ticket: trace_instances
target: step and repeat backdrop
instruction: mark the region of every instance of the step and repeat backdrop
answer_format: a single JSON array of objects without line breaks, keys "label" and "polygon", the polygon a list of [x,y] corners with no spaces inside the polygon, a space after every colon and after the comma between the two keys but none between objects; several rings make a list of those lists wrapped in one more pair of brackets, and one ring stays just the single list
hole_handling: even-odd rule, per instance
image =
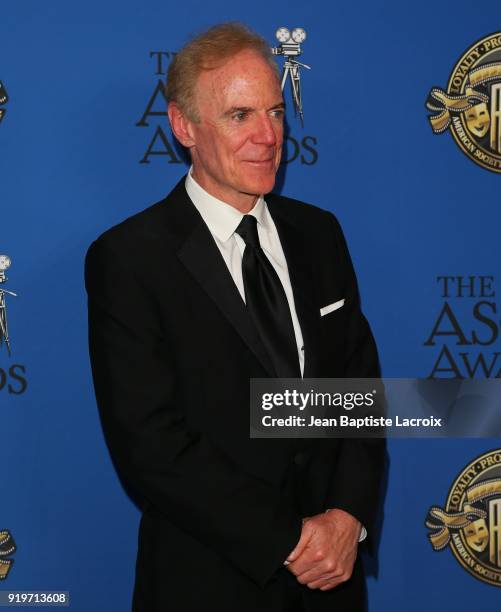
[{"label": "step and repeat backdrop", "polygon": [[[120,483],[105,444],[94,399],[87,348],[87,316],[82,264],[88,246],[102,231],[163,198],[187,170],[186,157],[174,140],[167,121],[164,82],[169,62],[188,37],[215,23],[239,19],[257,31],[276,49],[280,70],[292,56],[303,64],[286,74],[287,129],[277,191],[334,212],[343,226],[358,275],[364,309],[378,343],[384,376],[396,378],[501,378],[500,314],[501,136],[501,6],[492,0],[477,8],[469,2],[333,2],[243,3],[145,0],[74,3],[55,1],[10,3],[0,10],[0,441],[0,591],[53,591],[66,594],[75,612],[129,610],[132,592],[139,512]],[[390,440],[376,559],[366,558],[370,612],[466,610],[499,606],[501,594],[501,439]],[[293,71],[299,71],[303,118],[293,109]]]}]

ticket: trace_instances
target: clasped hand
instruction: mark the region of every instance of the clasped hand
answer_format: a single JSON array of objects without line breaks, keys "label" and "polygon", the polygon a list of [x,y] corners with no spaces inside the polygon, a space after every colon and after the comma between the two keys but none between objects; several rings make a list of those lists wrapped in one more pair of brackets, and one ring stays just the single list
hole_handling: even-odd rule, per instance
[{"label": "clasped hand", "polygon": [[325,591],[333,588],[349,579],[352,573],[357,554],[361,525],[351,514],[339,509],[332,509],[327,512],[303,519],[303,524],[299,542],[287,558],[288,563],[287,569],[293,573],[301,584],[305,584],[310,588]]}]

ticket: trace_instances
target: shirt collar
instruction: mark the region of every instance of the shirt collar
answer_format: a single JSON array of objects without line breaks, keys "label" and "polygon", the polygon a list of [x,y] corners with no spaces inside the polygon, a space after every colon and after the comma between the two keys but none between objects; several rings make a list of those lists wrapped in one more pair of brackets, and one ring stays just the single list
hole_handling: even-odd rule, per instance
[{"label": "shirt collar", "polygon": [[[199,185],[192,176],[192,168],[191,166],[185,181],[185,185],[188,195],[199,212],[212,234],[216,236],[221,242],[226,242],[234,233],[244,215],[234,207],[216,198],[210,194]],[[248,214],[253,215],[264,228],[268,229],[267,225],[266,204],[262,195],[258,197],[254,206]]]}]

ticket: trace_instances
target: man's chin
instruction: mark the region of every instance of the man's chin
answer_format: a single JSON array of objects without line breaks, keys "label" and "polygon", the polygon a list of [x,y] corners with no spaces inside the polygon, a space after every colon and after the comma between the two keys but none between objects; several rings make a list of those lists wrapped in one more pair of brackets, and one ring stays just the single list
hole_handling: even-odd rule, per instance
[{"label": "man's chin", "polygon": [[244,191],[247,193],[257,195],[261,195],[271,192],[275,184],[275,175],[273,174],[272,176],[260,177],[256,177],[252,180],[247,180]]}]

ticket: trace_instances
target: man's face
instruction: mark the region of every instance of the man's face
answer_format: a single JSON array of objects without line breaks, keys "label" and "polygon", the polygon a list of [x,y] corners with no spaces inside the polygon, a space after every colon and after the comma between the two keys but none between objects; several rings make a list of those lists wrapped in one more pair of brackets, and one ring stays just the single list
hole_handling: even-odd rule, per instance
[{"label": "man's face", "polygon": [[276,74],[266,60],[253,51],[244,49],[218,68],[201,72],[196,85],[195,96],[200,122],[190,122],[192,138],[195,145],[191,147],[194,177],[201,186],[212,195],[245,212],[251,209],[257,195],[268,193],[274,186],[276,172],[280,161],[283,136],[283,121],[284,111],[282,93]]}]

